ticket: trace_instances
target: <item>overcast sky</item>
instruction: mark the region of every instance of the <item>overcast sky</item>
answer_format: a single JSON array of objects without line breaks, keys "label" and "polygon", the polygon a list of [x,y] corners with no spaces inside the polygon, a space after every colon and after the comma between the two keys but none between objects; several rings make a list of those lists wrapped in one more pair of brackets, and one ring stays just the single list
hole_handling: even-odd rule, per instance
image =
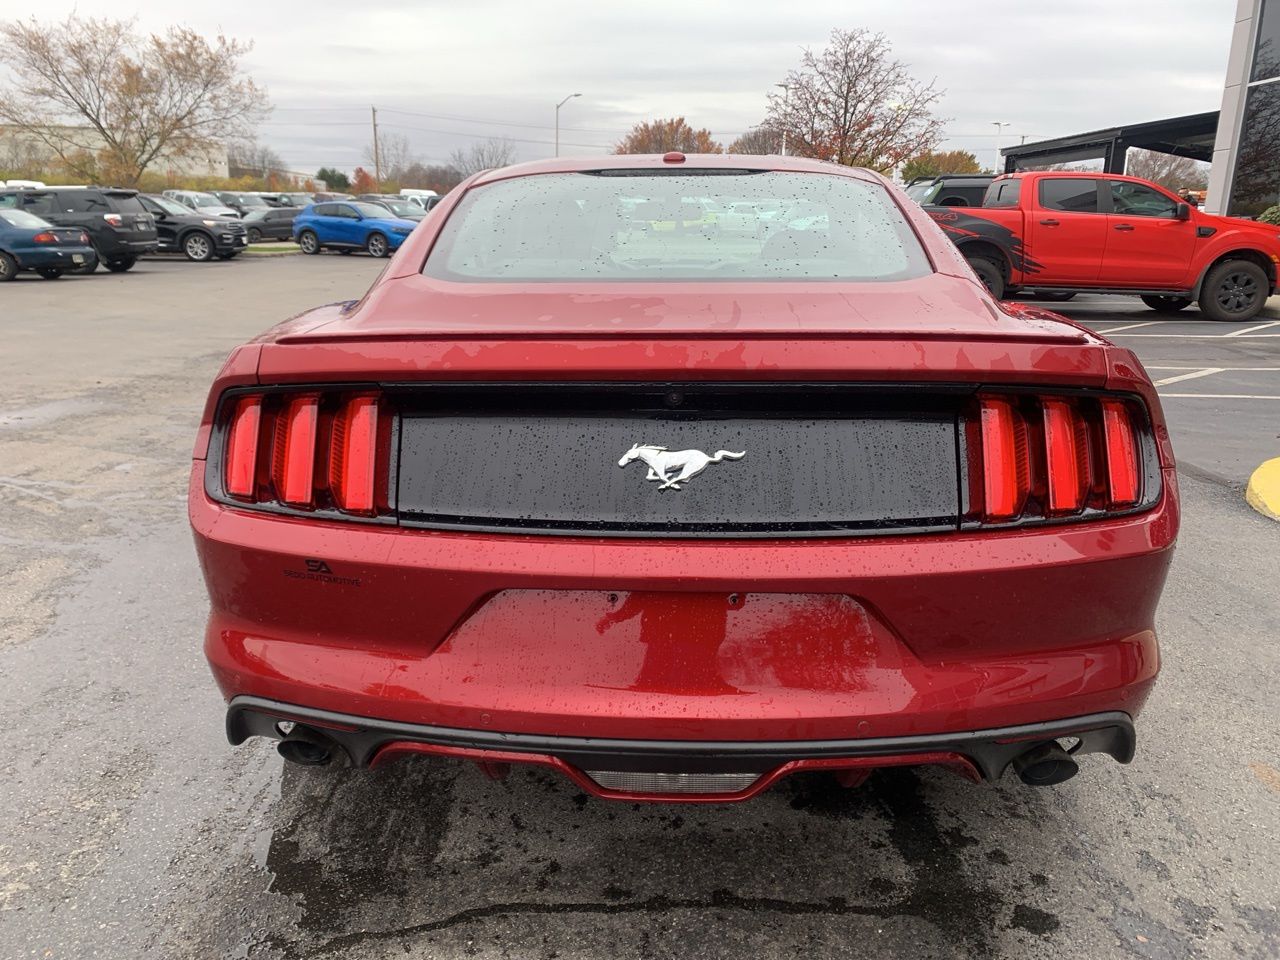
[{"label": "overcast sky", "polygon": [[[45,0],[37,8],[42,18],[59,18],[75,8],[82,15],[121,17],[137,14],[142,28],[159,29],[178,19],[206,34],[218,31],[255,43],[245,67],[268,91],[275,109],[258,134],[294,169],[310,173],[323,164],[349,170],[364,161],[371,103],[378,106],[384,129],[408,136],[421,160],[443,162],[454,148],[497,134],[514,139],[521,160],[551,156],[555,102],[568,93],[582,92],[562,109],[562,153],[604,153],[638,119],[682,115],[726,143],[764,117],[766,93],[796,64],[804,47],[821,47],[833,27],[882,30],[913,74],[946,90],[940,113],[948,119],[946,148],[972,149],[987,166],[994,162],[995,120],[1008,121],[1004,144],[1219,108],[1236,0],[1038,0],[995,8],[938,0],[734,0],[596,0],[309,0],[305,3]],[[34,7],[23,0],[0,0],[3,18],[27,17]]]}]

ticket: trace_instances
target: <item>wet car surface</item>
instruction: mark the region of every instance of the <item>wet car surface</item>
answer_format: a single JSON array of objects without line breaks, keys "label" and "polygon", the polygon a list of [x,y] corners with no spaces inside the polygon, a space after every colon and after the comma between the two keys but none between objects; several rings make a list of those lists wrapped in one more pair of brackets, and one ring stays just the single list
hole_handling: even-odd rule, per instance
[{"label": "wet car surface", "polygon": [[[11,957],[285,958],[508,957],[1273,957],[1280,949],[1274,865],[1280,857],[1280,766],[1274,693],[1280,613],[1274,590],[1275,527],[1242,504],[1235,451],[1265,446],[1264,413],[1240,404],[1216,415],[1217,448],[1202,439],[1213,427],[1187,397],[1166,401],[1182,467],[1184,530],[1158,622],[1165,643],[1162,680],[1146,706],[1139,756],[1129,767],[1089,757],[1085,774],[1048,792],[1028,789],[1013,778],[979,788],[942,771],[887,770],[849,791],[820,776],[795,777],[746,805],[693,808],[594,801],[551,772],[518,770],[499,783],[469,765],[416,758],[373,771],[287,769],[268,743],[228,747],[199,645],[207,604],[186,525],[184,505],[191,436],[208,381],[231,345],[305,304],[360,295],[380,266],[368,260],[292,258],[209,265],[208,271],[144,260],[130,275],[59,280],[67,309],[58,364],[42,362],[49,341],[40,280],[8,285],[8,347],[0,359],[0,708],[7,741],[0,787],[0,956]],[[1186,340],[1118,341],[1138,348],[1148,366],[1230,366]],[[1071,312],[1099,330],[1152,319],[1145,308],[1110,299]],[[1243,337],[1229,346],[1256,367],[1279,367],[1280,341]],[[219,309],[175,327],[171,311],[199,294]],[[1248,393],[1280,393],[1258,382]]]}]

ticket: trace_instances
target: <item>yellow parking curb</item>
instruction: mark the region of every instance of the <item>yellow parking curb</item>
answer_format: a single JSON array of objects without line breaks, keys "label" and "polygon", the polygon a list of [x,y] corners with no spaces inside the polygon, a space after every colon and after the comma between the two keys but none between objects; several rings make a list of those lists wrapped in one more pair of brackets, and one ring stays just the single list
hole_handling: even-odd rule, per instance
[{"label": "yellow parking curb", "polygon": [[1246,501],[1258,512],[1274,520],[1280,520],[1280,458],[1275,458],[1265,462],[1257,468],[1251,476],[1246,491]]}]

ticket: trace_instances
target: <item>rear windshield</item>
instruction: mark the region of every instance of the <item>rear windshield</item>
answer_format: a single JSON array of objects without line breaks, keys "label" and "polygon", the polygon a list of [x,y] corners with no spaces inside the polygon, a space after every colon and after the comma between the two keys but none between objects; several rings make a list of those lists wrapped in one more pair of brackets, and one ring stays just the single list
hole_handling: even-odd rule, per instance
[{"label": "rear windshield", "polygon": [[146,213],[144,206],[135,194],[108,193],[105,194],[112,209],[117,212],[140,213]]},{"label": "rear windshield", "polygon": [[52,226],[44,220],[26,211],[11,209],[0,210],[0,220],[18,228],[42,229]]},{"label": "rear windshield", "polygon": [[834,280],[865,281],[906,279],[930,272],[929,262],[903,214],[882,186],[843,176],[809,173],[733,171],[684,171],[680,172],[622,171],[536,175],[501,181],[469,191],[450,215],[423,268],[427,276],[456,281]]}]

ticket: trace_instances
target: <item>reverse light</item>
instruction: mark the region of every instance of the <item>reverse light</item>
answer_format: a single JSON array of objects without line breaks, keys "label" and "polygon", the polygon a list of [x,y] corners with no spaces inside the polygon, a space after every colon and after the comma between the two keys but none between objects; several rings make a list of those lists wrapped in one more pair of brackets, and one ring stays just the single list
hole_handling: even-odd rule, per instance
[{"label": "reverse light", "polygon": [[281,501],[292,506],[305,507],[311,506],[313,501],[319,397],[313,393],[291,397],[276,422],[273,443],[271,476],[277,495]]},{"label": "reverse light", "polygon": [[118,227],[124,224],[123,218],[120,214],[112,213],[107,213],[102,215],[105,222],[114,227]]}]

